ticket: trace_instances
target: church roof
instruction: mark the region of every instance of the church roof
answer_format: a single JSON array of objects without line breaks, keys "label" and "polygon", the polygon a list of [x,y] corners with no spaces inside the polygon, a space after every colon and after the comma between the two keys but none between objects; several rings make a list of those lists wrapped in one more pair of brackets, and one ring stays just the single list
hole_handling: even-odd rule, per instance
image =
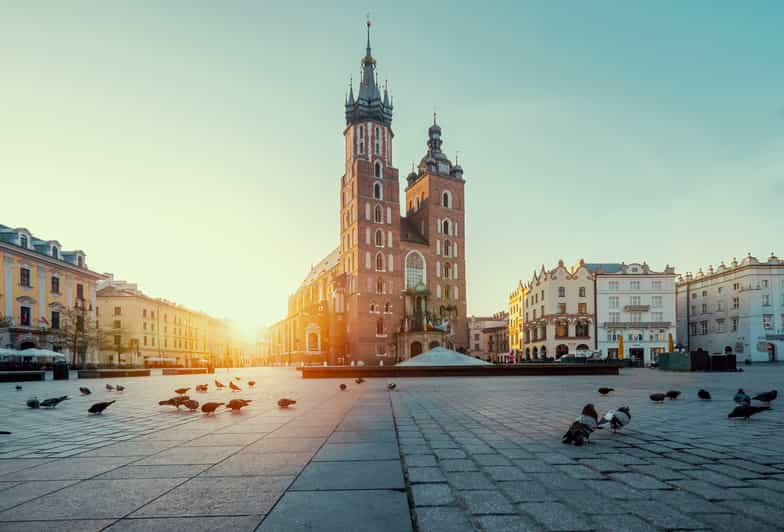
[{"label": "church roof", "polygon": [[346,123],[350,124],[370,120],[375,120],[388,126],[391,125],[393,108],[385,85],[383,93],[383,100],[376,76],[376,62],[371,53],[370,38],[370,30],[371,24],[368,19],[367,26],[367,40],[366,53],[361,62],[362,70],[357,99],[354,99],[353,84],[352,82],[345,104]]},{"label": "church roof", "polygon": [[491,363],[486,361],[469,356],[441,347],[437,347],[433,349],[404,361],[397,364],[399,366],[466,366],[491,365]]},{"label": "church roof", "polygon": [[301,286],[306,286],[312,283],[323,274],[335,268],[340,262],[340,248],[337,247],[320,261],[311,267],[311,269],[302,283]]}]

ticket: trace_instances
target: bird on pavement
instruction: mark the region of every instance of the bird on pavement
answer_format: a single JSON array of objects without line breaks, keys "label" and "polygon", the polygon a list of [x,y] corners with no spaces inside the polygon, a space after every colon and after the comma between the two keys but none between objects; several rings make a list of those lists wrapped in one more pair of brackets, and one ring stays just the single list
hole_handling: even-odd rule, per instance
[{"label": "bird on pavement", "polygon": [[239,376],[235,376],[235,380],[240,381],[241,379],[241,377]]},{"label": "bird on pavement", "polygon": [[697,393],[698,398],[702,400],[711,400],[711,395],[708,391],[704,389],[700,389]]},{"label": "bird on pavement", "polygon": [[678,398],[681,393],[680,391],[670,390],[665,394],[668,399],[674,400]]},{"label": "bird on pavement", "polygon": [[170,406],[175,406],[178,410],[187,400],[191,399],[186,395],[182,395],[176,396],[170,398],[166,400],[159,401],[158,405],[165,406],[163,405]]},{"label": "bird on pavement", "polygon": [[230,389],[234,391],[241,391],[241,388],[234,384],[234,382],[230,381],[229,384]]},{"label": "bird on pavement", "polygon": [[195,400],[189,399],[182,401],[182,405],[186,407],[188,409],[192,411],[193,411],[197,410],[199,406],[199,402]]},{"label": "bird on pavement", "polygon": [[176,394],[181,395],[185,395],[188,391],[191,388],[179,388],[174,390]]},{"label": "bird on pavement", "polygon": [[598,388],[598,393],[604,396],[605,395],[609,394],[610,392],[614,391],[614,388],[603,387],[599,387],[601,388]]},{"label": "bird on pavement", "polygon": [[208,391],[208,385],[206,384],[200,384],[195,386],[195,391],[197,392],[204,393]]},{"label": "bird on pavement", "polygon": [[62,397],[49,398],[41,401],[40,406],[48,408],[53,408],[57,406],[61,402],[70,398],[67,396],[60,396]]},{"label": "bird on pavement", "polygon": [[36,409],[40,408],[41,404],[37,397],[33,397],[29,399],[28,399],[26,403],[26,405],[30,408]]},{"label": "bird on pavement", "polygon": [[665,400],[666,395],[662,393],[654,393],[649,396],[651,400],[657,403],[661,403]]},{"label": "bird on pavement", "polygon": [[286,398],[282,398],[277,401],[278,406],[281,408],[287,408],[291,405],[296,404],[296,400],[294,400]]},{"label": "bird on pavement", "polygon": [[763,411],[772,409],[768,406],[760,406],[742,405],[737,407],[736,407],[728,414],[728,418],[743,418],[749,420],[751,416]]},{"label": "bird on pavement", "polygon": [[630,409],[628,406],[623,406],[615,410],[611,410],[607,412],[599,422],[599,425],[609,423],[612,430],[616,432],[629,423],[631,418]]},{"label": "bird on pavement", "polygon": [[387,385],[388,390],[393,391],[396,389],[396,383],[388,383],[388,387]]},{"label": "bird on pavement", "polygon": [[125,386],[121,385],[116,385],[116,391],[121,392],[123,392],[125,390]]},{"label": "bird on pavement", "polygon": [[115,403],[115,400],[111,400],[113,401],[94,403],[88,410],[88,412],[94,414],[100,414],[107,408],[112,404]]},{"label": "bird on pavement", "polygon": [[737,404],[749,406],[751,402],[751,399],[749,395],[745,393],[742,388],[737,391],[734,397],[734,402],[739,403]]},{"label": "bird on pavement", "polygon": [[79,388],[81,395],[89,395],[91,394],[91,390],[87,387],[79,387]]},{"label": "bird on pavement", "polygon": [[249,380],[247,383],[249,387],[254,387],[256,383],[257,382],[253,380]]},{"label": "bird on pavement", "polygon": [[114,386],[110,384],[106,384],[105,387],[107,391],[114,391],[115,389],[115,387]]},{"label": "bird on pavement", "polygon": [[339,387],[341,391],[346,391],[347,387],[346,384],[342,383],[341,383]]},{"label": "bird on pavement", "polygon": [[754,400],[760,401],[765,403],[769,403],[776,399],[778,394],[777,390],[774,390],[762,393],[761,393],[753,397]]},{"label": "bird on pavement", "polygon": [[238,411],[242,408],[248,406],[252,400],[238,399],[233,399],[226,404],[226,408],[230,409],[234,411]]},{"label": "bird on pavement", "polygon": [[0,435],[9,435],[13,433],[6,431],[0,431]]},{"label": "bird on pavement", "polygon": [[361,377],[359,377],[355,379],[355,381],[357,384],[361,384],[361,383],[365,382],[365,379]]},{"label": "bird on pavement", "polygon": [[214,380],[214,383],[217,388],[224,388],[225,386],[226,385],[217,380]]},{"label": "bird on pavement", "polygon": [[24,388],[20,385],[16,385],[15,387],[16,391],[20,391]]},{"label": "bird on pavement", "polygon": [[206,414],[210,414],[215,412],[215,411],[218,407],[223,405],[225,403],[219,402],[209,402],[202,405],[201,410]]},{"label": "bird on pavement", "polygon": [[562,443],[567,444],[573,443],[576,447],[588,442],[591,433],[598,428],[598,414],[595,409],[594,405],[589,403],[585,405],[580,415],[570,426],[568,430],[562,438]]}]

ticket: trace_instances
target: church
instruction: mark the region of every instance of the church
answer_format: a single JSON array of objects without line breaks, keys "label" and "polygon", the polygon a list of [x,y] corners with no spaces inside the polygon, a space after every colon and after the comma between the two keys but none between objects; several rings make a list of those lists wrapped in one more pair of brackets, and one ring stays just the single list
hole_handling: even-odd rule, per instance
[{"label": "church", "polygon": [[386,87],[380,89],[376,74],[376,62],[371,53],[370,24],[368,20],[366,50],[361,62],[361,78],[356,96],[352,84],[345,102],[345,166],[339,189],[340,223],[339,245],[313,267],[295,293],[289,296],[287,317],[269,327],[267,334],[268,362],[349,364],[360,361],[366,365],[393,364],[438,346],[459,350],[468,349],[466,290],[464,177],[462,168],[442,151],[442,131],[435,119],[427,131],[426,151],[415,170],[407,175],[401,209],[399,173],[393,162],[393,107]]}]

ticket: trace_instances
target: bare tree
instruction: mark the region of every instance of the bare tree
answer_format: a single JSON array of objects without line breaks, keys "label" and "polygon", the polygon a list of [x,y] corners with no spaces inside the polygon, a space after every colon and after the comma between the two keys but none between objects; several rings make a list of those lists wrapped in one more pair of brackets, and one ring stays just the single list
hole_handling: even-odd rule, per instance
[{"label": "bare tree", "polygon": [[60,328],[49,330],[49,335],[52,343],[69,349],[71,353],[71,365],[84,364],[86,354],[89,350],[100,347],[102,334],[97,326],[97,322],[90,315],[89,311],[83,307],[76,306],[67,308],[62,314]]}]

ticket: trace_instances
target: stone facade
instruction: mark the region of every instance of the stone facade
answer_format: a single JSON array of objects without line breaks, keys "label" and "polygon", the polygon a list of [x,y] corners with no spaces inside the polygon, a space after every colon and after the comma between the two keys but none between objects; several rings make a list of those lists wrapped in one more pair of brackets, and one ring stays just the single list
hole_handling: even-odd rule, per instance
[{"label": "stone facade", "polygon": [[525,298],[525,287],[520,280],[508,299],[508,305],[509,323],[508,330],[509,348],[516,353],[522,353],[524,348],[524,330],[523,328],[526,296]]},{"label": "stone facade", "polygon": [[762,262],[750,254],[740,261],[733,259],[728,266],[723,262],[716,268],[709,266],[705,272],[701,268],[696,274],[688,273],[678,279],[677,286],[678,338],[690,350],[702,349],[711,353],[734,352],[739,360],[766,361],[784,361],[784,261],[773,254]]},{"label": "stone facade", "polygon": [[345,103],[345,169],[340,181],[340,230],[338,247],[314,267],[290,299],[286,318],[270,327],[268,333],[269,360],[275,362],[326,362],[340,364],[360,361],[367,364],[391,363],[413,356],[436,346],[466,350],[468,346],[466,320],[464,171],[456,162],[452,163],[442,151],[442,131],[435,120],[428,130],[427,149],[417,168],[408,175],[404,198],[400,199],[398,171],[393,162],[392,104],[386,88],[381,91],[376,80],[376,62],[371,54],[369,27],[366,53],[361,63],[362,77],[356,99],[352,86]]},{"label": "stone facade", "polygon": [[504,311],[493,314],[493,316],[482,317],[474,316],[469,317],[467,322],[469,343],[469,352],[472,356],[476,356],[485,359],[496,359],[498,355],[507,355],[509,351],[509,338],[508,334],[509,326],[509,314]]}]

